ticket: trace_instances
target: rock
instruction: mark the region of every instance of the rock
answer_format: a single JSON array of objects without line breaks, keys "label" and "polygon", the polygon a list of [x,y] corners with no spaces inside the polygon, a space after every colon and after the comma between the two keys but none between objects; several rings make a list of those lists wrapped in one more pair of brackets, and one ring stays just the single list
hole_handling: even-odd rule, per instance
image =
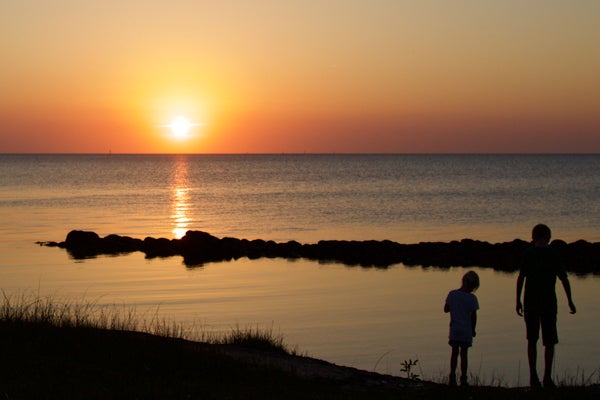
[{"label": "rock", "polygon": [[73,258],[78,259],[95,256],[101,254],[101,238],[94,232],[74,230],[67,234],[64,244],[64,246]]},{"label": "rock", "polygon": [[97,233],[88,231],[74,230],[68,233],[65,241],[65,245],[69,248],[84,247],[93,247],[98,245],[100,238]]},{"label": "rock", "polygon": [[177,247],[184,258],[185,265],[201,265],[210,261],[221,261],[226,259],[229,257],[224,250],[221,244],[221,240],[203,231],[188,231],[177,243]]},{"label": "rock", "polygon": [[102,239],[102,246],[108,254],[113,254],[126,253],[138,251],[142,251],[143,247],[143,243],[141,239],[136,239],[126,236],[122,236],[111,234]]},{"label": "rock", "polygon": [[[469,239],[447,242],[425,242],[414,244],[401,244],[387,240],[379,241],[352,241],[324,240],[314,244],[301,244],[295,241],[280,243],[258,239],[251,240],[228,237],[221,239],[202,231],[188,231],[182,239],[172,239],[147,237],[143,240],[117,235],[111,235],[101,238],[93,232],[75,230],[68,233],[65,242],[36,242],[42,245],[66,248],[70,255],[75,258],[93,257],[102,254],[117,254],[141,251],[149,258],[181,255],[186,266],[197,266],[209,262],[225,261],[245,257],[256,259],[263,257],[279,257],[291,259],[303,258],[325,262],[338,262],[350,266],[386,268],[391,265],[402,263],[408,266],[419,265],[425,268],[429,267],[448,268],[455,266],[470,267],[487,267],[503,271],[517,271],[522,254],[530,244],[522,240],[495,244]],[[580,274],[591,273],[600,273],[600,243],[591,243],[581,240],[568,244],[560,240],[555,240],[551,244],[564,259],[569,271]]]},{"label": "rock", "polygon": [[164,257],[168,257],[173,256],[180,254],[174,242],[168,239],[164,238],[158,238],[146,237],[143,242],[142,247],[142,251],[146,254],[146,258]]}]

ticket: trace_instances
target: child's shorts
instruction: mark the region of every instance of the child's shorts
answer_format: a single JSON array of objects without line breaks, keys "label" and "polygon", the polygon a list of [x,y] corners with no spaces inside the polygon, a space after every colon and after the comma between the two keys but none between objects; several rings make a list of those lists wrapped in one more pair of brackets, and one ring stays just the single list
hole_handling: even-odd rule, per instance
[{"label": "child's shorts", "polygon": [[449,340],[448,344],[453,348],[458,347],[463,349],[468,348],[472,346],[472,342],[453,340]]},{"label": "child's shorts", "polygon": [[540,326],[542,332],[543,346],[550,346],[558,343],[557,322],[557,317],[555,313],[546,313],[526,312],[524,316],[527,330],[527,339],[530,340],[537,341],[539,338]]}]

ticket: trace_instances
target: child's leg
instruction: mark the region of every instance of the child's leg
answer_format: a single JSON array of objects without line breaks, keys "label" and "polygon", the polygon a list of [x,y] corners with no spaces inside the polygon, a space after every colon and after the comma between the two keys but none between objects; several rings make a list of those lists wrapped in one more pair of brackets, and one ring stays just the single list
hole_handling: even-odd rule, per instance
[{"label": "child's leg", "polygon": [[537,373],[537,340],[528,340],[528,344],[527,349],[529,366],[530,370],[530,386],[540,386],[539,379]]},{"label": "child's leg", "polygon": [[552,372],[555,344],[558,343],[558,337],[556,319],[556,314],[552,314],[550,315],[544,315],[542,319],[542,330],[543,344],[545,348],[545,360],[544,387],[556,387],[552,379]]},{"label": "child's leg", "polygon": [[556,387],[552,379],[552,370],[554,354],[554,345],[545,346],[545,371],[543,380],[544,384],[544,387]]},{"label": "child's leg", "polygon": [[541,386],[537,372],[537,343],[539,338],[539,334],[541,326],[541,316],[535,313],[529,314],[525,312],[525,317],[527,336],[527,351],[530,374],[530,385],[533,387],[537,387]]},{"label": "child's leg", "polygon": [[468,347],[461,347],[460,351],[461,361],[461,384],[466,384],[467,382],[468,360]]},{"label": "child's leg", "polygon": [[451,357],[450,364],[450,369],[449,384],[452,385],[456,385],[456,371],[458,362],[459,348],[460,347],[452,347]]}]

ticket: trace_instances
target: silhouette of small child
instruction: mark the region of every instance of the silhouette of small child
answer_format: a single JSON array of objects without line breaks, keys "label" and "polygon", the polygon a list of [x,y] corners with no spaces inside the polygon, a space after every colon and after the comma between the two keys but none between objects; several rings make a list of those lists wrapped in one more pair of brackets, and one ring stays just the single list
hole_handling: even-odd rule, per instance
[{"label": "silhouette of small child", "polygon": [[457,383],[456,378],[456,372],[459,353],[461,360],[461,376],[460,380],[461,386],[467,386],[468,352],[468,348],[472,346],[473,338],[476,334],[477,311],[479,307],[477,298],[473,293],[480,285],[479,277],[475,271],[469,271],[462,277],[462,284],[460,288],[455,290],[450,291],[446,299],[444,309],[445,313],[450,313],[450,321],[449,344],[452,348],[450,367],[449,384],[454,387]]}]

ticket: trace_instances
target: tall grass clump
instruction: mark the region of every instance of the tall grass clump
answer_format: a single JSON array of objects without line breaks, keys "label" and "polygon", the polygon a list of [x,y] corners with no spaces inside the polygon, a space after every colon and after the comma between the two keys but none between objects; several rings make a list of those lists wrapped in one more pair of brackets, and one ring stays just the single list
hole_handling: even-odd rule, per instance
[{"label": "tall grass clump", "polygon": [[92,328],[123,331],[138,331],[168,337],[187,338],[188,334],[180,324],[173,323],[158,317],[158,313],[153,314],[150,318],[138,315],[135,308],[115,305],[101,305],[94,301],[83,301],[79,303],[68,300],[59,301],[51,297],[43,297],[39,295],[23,293],[15,296],[2,291],[2,297],[0,307],[0,322],[19,324],[27,323],[62,328]]},{"label": "tall grass clump", "polygon": [[289,349],[287,345],[284,342],[284,336],[280,333],[275,333],[272,326],[268,329],[264,329],[248,327],[243,328],[237,325],[221,338],[216,341],[222,344],[237,345],[256,349],[265,350],[271,352],[286,354],[292,354],[296,355],[298,353],[297,349]]},{"label": "tall grass clump", "polygon": [[75,302],[68,300],[59,301],[51,297],[44,297],[34,293],[22,293],[18,295],[10,295],[2,291],[0,302],[0,323],[9,324],[25,324],[61,328],[91,328],[118,331],[129,331],[147,333],[167,338],[173,338],[198,341],[214,344],[230,344],[283,353],[296,354],[296,349],[291,350],[284,344],[283,335],[274,333],[273,329],[245,328],[235,327],[228,333],[218,334],[192,328],[186,328],[181,324],[159,316],[158,309],[152,314],[140,314],[132,307],[113,305],[102,305],[95,301],[89,301]]}]

